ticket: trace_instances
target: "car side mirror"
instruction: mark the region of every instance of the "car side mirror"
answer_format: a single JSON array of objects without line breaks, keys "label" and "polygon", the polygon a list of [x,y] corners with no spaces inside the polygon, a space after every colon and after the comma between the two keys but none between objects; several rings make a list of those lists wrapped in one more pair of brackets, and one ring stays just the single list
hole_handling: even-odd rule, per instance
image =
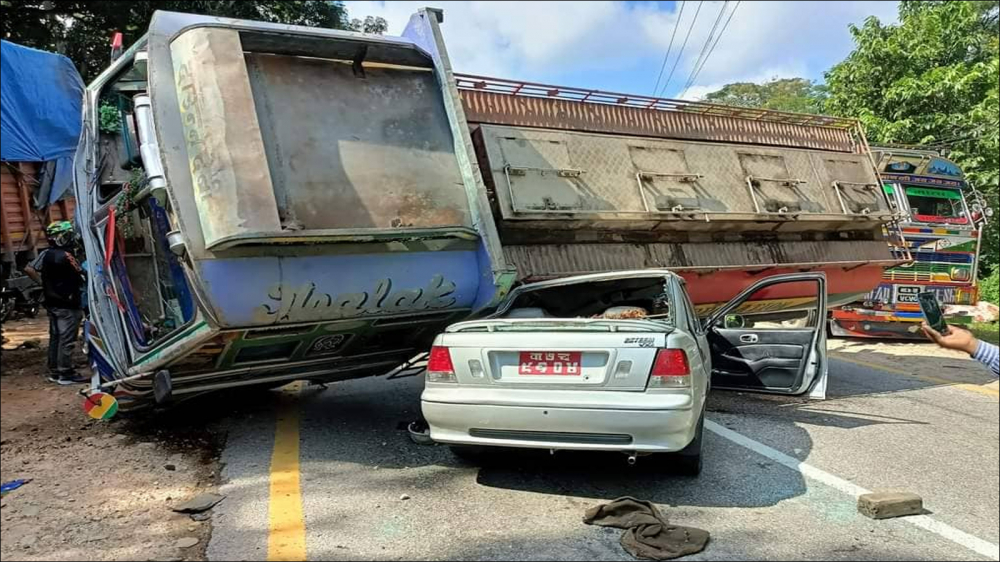
[{"label": "car side mirror", "polygon": [[746,323],[744,317],[741,315],[735,314],[731,314],[725,316],[724,323],[724,327],[727,329],[736,329],[743,328]]}]

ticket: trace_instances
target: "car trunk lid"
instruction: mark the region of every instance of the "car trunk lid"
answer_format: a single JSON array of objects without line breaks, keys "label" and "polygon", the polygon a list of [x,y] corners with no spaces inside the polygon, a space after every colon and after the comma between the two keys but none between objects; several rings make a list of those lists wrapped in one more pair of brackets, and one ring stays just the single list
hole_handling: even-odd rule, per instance
[{"label": "car trunk lid", "polygon": [[449,348],[459,384],[478,384],[509,388],[541,389],[548,388],[623,391],[644,391],[657,349],[665,346],[666,336],[673,329],[665,322],[648,320],[558,319],[508,320],[467,321],[450,327],[441,342]]}]

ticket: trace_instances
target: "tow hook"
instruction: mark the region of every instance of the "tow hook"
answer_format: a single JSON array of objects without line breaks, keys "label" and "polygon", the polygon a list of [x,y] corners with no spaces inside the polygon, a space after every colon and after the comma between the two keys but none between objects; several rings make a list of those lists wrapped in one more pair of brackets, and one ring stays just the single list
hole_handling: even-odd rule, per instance
[{"label": "tow hook", "polygon": [[637,462],[637,454],[633,452],[634,453],[629,453],[627,459],[627,464],[630,466],[635,466]]}]

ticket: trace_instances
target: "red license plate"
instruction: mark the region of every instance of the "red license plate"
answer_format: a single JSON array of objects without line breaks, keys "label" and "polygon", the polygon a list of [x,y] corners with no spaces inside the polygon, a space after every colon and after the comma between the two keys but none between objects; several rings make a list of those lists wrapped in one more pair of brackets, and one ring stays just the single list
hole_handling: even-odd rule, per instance
[{"label": "red license plate", "polygon": [[518,372],[522,375],[568,375],[572,376],[581,374],[581,360],[582,352],[548,352],[527,351],[519,353],[519,365]]}]

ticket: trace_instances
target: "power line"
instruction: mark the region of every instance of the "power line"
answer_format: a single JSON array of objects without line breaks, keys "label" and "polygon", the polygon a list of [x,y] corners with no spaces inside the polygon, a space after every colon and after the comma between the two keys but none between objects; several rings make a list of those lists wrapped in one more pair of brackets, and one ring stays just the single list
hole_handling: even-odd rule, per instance
[{"label": "power line", "polygon": [[682,57],[685,48],[691,33],[696,22],[702,6],[705,0],[700,0],[695,14],[691,24],[688,30],[683,43],[666,82],[662,88],[661,93],[665,92],[670,82],[678,64]]},{"label": "power line", "polygon": [[715,35],[715,33],[729,3],[729,0],[724,1],[707,38],[697,58],[692,66],[691,72],[688,79],[685,83],[683,91],[686,91],[696,70],[702,61]]},{"label": "power line", "polygon": [[682,0],[678,12],[678,16],[673,29],[666,53],[665,54],[654,88],[651,95],[656,96],[664,70],[670,54],[677,30],[680,24],[684,9],[685,2]]},{"label": "power line", "polygon": [[726,21],[704,59],[691,78],[688,84],[682,92],[681,97],[685,94],[687,90],[695,81],[702,70],[724,34],[730,23],[736,11],[742,0],[737,0]]}]

